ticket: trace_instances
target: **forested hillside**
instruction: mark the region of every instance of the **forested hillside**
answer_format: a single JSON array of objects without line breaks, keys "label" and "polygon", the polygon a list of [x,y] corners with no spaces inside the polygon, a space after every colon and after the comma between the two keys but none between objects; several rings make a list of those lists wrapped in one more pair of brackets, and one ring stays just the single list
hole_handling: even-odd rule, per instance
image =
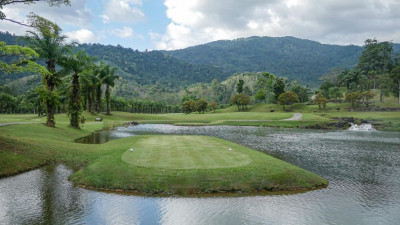
[{"label": "forested hillside", "polygon": [[[215,78],[222,80],[232,74],[222,70],[211,66],[194,64],[180,60],[157,51],[143,52],[120,46],[116,46],[96,44],[84,44],[79,47],[86,50],[90,55],[95,57],[99,60],[105,61],[115,66],[119,67],[121,71],[119,73],[123,79],[137,83],[140,85],[150,85],[158,83],[164,87],[171,89],[178,89],[191,84],[202,82],[210,82]],[[22,43],[17,40],[18,37],[10,34],[0,32],[0,40],[10,45]],[[0,77],[0,83],[8,83],[14,80],[31,74],[14,74]]]},{"label": "forested hillside", "polygon": [[158,83],[166,87],[182,87],[191,84],[202,82],[211,82],[213,78],[223,79],[229,76],[230,74],[214,67],[194,64],[182,61],[157,51],[141,52],[120,46],[106,46],[98,44],[83,44],[81,47],[87,51],[90,55],[94,56],[99,60],[106,61],[118,67],[128,74],[124,74],[124,79],[131,80],[136,82],[141,85]]},{"label": "forested hillside", "polygon": [[[297,80],[306,85],[317,86],[319,77],[334,68],[349,69],[354,67],[357,63],[363,48],[359,46],[350,46],[328,45],[313,41],[300,39],[292,37],[250,37],[229,41],[225,40],[213,42],[180,50],[170,51],[165,51],[165,53],[175,57],[192,63],[209,65],[217,67],[231,73],[248,71],[252,72],[267,71],[282,76]],[[400,50],[400,45],[395,44],[394,47],[395,52]]]}]

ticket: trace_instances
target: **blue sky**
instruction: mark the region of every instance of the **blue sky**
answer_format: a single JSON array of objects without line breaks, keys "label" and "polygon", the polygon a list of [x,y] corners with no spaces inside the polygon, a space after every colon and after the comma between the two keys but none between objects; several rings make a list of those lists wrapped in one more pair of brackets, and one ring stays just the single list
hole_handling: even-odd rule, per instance
[{"label": "blue sky", "polygon": [[[356,45],[362,45],[364,40],[371,38],[376,38],[381,41],[392,41],[400,44],[400,0],[394,0],[278,0],[132,0],[71,0],[71,6],[50,7],[44,3],[38,3],[34,5],[17,4],[8,6],[3,9],[8,18],[24,22],[28,13],[33,12],[57,23],[71,39],[77,40],[82,43],[95,43],[119,45],[140,50],[178,49],[223,39],[228,40],[252,36],[291,36],[318,41],[325,44]],[[0,30],[21,35],[25,34],[25,28],[6,21],[0,21]]]}]

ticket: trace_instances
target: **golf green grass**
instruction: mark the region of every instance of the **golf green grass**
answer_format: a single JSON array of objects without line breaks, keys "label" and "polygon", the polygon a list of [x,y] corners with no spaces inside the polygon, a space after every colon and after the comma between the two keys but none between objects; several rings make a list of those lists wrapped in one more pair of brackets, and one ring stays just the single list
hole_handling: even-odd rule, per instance
[{"label": "golf green grass", "polygon": [[[315,174],[265,154],[231,142],[213,137],[199,136],[172,136],[148,135],[115,140],[105,144],[124,142],[121,148],[116,149],[111,153],[97,159],[71,176],[71,180],[80,186],[101,189],[131,191],[148,194],[165,194],[180,195],[227,192],[237,192],[244,193],[266,191],[284,191],[309,190],[326,186],[328,181]],[[133,148],[132,153],[129,148]]]},{"label": "golf green grass", "polygon": [[203,136],[186,136],[167,135],[163,136],[155,136],[142,139],[136,142],[133,147],[133,151],[127,150],[122,156],[122,160],[126,162],[137,166],[162,168],[169,169],[199,169],[224,168],[244,166],[252,161],[248,155],[235,149],[233,143],[226,143],[214,138]]},{"label": "golf green grass", "polygon": [[[86,187],[108,190],[120,190],[148,194],[182,195],[208,193],[231,192],[249,193],[263,191],[277,191],[308,190],[326,186],[328,181],[317,175],[260,152],[217,138],[201,136],[158,136],[149,135],[137,136],[115,140],[102,144],[85,144],[73,143],[77,138],[85,136],[96,130],[101,129],[102,124],[86,124],[80,130],[74,129],[63,123],[58,123],[57,128],[50,128],[40,124],[29,124],[0,127],[0,177],[14,175],[50,163],[60,162],[69,166],[75,170],[70,179],[74,184]],[[130,148],[134,149],[131,153]]]}]

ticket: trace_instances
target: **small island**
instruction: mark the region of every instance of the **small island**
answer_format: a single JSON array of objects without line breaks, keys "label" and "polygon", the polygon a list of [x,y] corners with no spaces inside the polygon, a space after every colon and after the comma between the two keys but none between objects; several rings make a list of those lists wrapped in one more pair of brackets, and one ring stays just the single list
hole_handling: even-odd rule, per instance
[{"label": "small island", "polygon": [[[157,135],[127,138],[123,141],[131,143],[130,148],[119,148],[106,157],[102,157],[72,175],[71,180],[80,186],[84,187],[107,190],[129,191],[147,194],[180,195],[233,192],[238,193],[249,193],[269,191],[288,191],[309,190],[328,186],[328,181],[317,175],[270,156],[225,140],[212,137],[200,136]],[[110,143],[121,141],[117,140]]]}]

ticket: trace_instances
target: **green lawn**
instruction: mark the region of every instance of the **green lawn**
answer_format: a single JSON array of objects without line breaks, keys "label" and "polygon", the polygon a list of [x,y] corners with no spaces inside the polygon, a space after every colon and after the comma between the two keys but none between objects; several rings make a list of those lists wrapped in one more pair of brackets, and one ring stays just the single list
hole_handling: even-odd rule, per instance
[{"label": "green lawn", "polygon": [[[104,144],[96,145],[74,143],[75,139],[85,136],[94,131],[102,128],[102,124],[86,124],[79,130],[74,129],[63,123],[59,123],[56,128],[50,128],[40,124],[17,125],[0,127],[0,177],[12,175],[41,166],[48,163],[61,162],[77,170],[70,178],[75,184],[102,189],[118,189],[151,194],[176,194],[211,193],[223,191],[232,192],[242,192],[310,189],[328,185],[326,180],[312,173],[262,153],[221,139],[198,136],[138,136],[110,141]],[[128,151],[131,147],[136,148],[132,154]]]},{"label": "green lawn", "polygon": [[236,146],[232,143],[224,142],[215,138],[203,136],[186,136],[166,135],[164,136],[155,136],[138,140],[133,147],[134,151],[127,150],[122,156],[122,160],[129,163],[137,166],[162,168],[169,169],[199,169],[222,168],[237,167],[249,164],[251,160],[248,155],[235,149]]}]

